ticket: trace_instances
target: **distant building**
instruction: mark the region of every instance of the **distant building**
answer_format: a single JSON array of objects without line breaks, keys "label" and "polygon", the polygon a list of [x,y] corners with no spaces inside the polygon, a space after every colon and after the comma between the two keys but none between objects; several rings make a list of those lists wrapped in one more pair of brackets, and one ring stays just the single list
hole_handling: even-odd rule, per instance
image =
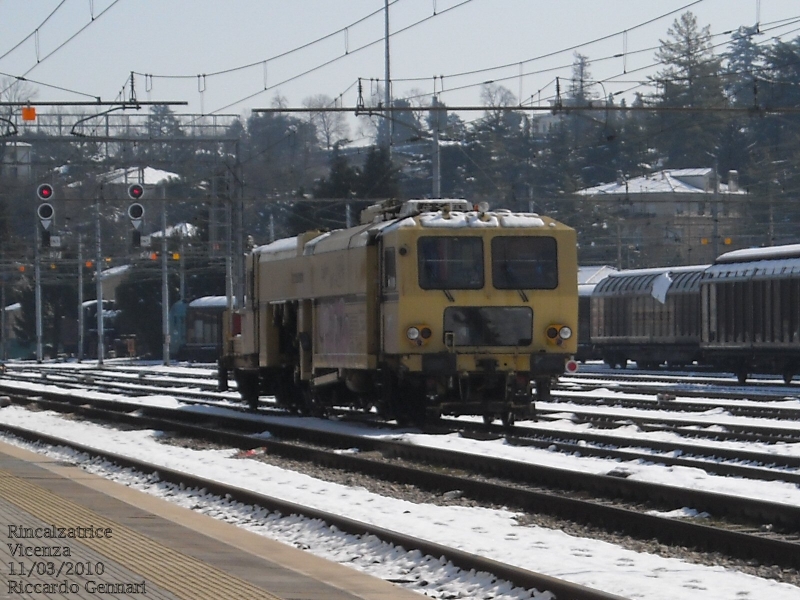
[{"label": "distant building", "polygon": [[21,324],[22,312],[21,304],[17,303],[5,307],[3,319],[0,319],[4,325],[4,330],[0,332],[0,360],[29,358],[35,349],[29,344],[21,344],[16,335],[15,331],[15,327]]},{"label": "distant building", "polygon": [[[727,183],[721,183],[712,168],[663,170],[644,176],[579,190],[577,194],[581,202],[597,202],[597,213],[605,216],[601,225],[606,239],[604,256],[582,256],[581,260],[587,262],[612,262],[619,268],[700,264],[713,262],[717,255],[737,247],[736,238],[741,203],[735,201],[747,196],[747,192],[739,189],[737,171],[729,171]],[[583,247],[583,251],[591,255],[591,249]],[[609,248],[616,249],[615,255],[608,253]]]},{"label": "distant building", "polygon": [[103,295],[104,300],[116,301],[116,293],[119,286],[128,275],[131,265],[126,264],[108,268],[103,270],[100,275]]},{"label": "distant building", "polygon": [[31,155],[32,147],[29,143],[13,142],[6,142],[5,146],[0,164],[0,171],[3,177],[23,182],[29,181],[32,175],[31,164]]},{"label": "distant building", "polygon": [[[104,197],[108,199],[128,200],[128,187],[133,184],[141,184],[145,190],[144,199],[161,199],[161,192],[156,190],[172,182],[176,182],[182,179],[179,174],[150,167],[129,167],[116,169],[102,173],[96,175],[96,181],[80,180],[73,181],[66,186],[65,195],[76,197],[81,197],[85,187],[93,188],[99,183],[104,189]],[[66,176],[69,172],[69,165],[64,165],[58,169],[62,176]]]},{"label": "distant building", "polygon": [[[178,174],[150,167],[131,167],[129,168],[120,168],[98,175],[98,181],[102,182],[105,186],[119,186],[125,190],[121,196],[122,198],[126,192],[129,185],[136,183],[143,185],[147,189],[153,189],[173,181],[178,181],[182,178]],[[149,197],[154,197],[152,193]]]}]

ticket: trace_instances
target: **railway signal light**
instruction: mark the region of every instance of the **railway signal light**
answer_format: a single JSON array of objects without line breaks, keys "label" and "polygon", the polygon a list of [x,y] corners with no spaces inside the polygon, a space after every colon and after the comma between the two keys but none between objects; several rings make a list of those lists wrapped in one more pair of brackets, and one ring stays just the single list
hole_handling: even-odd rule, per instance
[{"label": "railway signal light", "polygon": [[51,184],[44,183],[37,186],[37,197],[41,200],[51,200],[54,196],[54,190]]},{"label": "railway signal light", "polygon": [[52,204],[45,202],[37,206],[37,214],[44,232],[48,232],[48,246],[49,244],[49,231],[48,231],[54,217],[55,212]]},{"label": "railway signal light", "polygon": [[144,194],[144,188],[141,184],[135,183],[137,184],[131,184],[128,188],[128,197],[134,200],[138,200],[142,198]]},{"label": "railway signal light", "polygon": [[133,221],[142,219],[145,213],[144,207],[139,203],[132,203],[128,209],[128,214],[129,218]]},{"label": "railway signal light", "polygon": [[[140,248],[142,244],[141,226],[145,210],[142,204],[135,202],[128,206],[128,215],[134,230],[132,233],[132,247],[136,248]],[[129,188],[129,194],[132,198],[136,192],[131,192],[135,186],[141,189],[141,185],[135,184]]]},{"label": "railway signal light", "polygon": [[47,220],[52,220],[54,213],[54,207],[49,203],[41,203],[37,209],[37,214],[40,220],[44,221]]}]

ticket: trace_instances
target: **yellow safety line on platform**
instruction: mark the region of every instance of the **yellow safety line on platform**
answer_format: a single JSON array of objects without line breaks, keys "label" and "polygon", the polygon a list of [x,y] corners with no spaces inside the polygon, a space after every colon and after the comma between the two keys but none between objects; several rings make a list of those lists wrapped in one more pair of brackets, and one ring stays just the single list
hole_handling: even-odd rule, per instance
[{"label": "yellow safety line on platform", "polygon": [[83,538],[79,540],[66,539],[65,544],[78,541],[181,598],[188,600],[218,600],[230,597],[234,590],[244,598],[256,600],[280,600],[280,598],[244,580],[234,577],[211,565],[167,547],[152,539],[45,489],[0,469],[0,496],[49,525],[57,527],[74,528],[78,527],[109,528],[113,531],[111,538]]}]

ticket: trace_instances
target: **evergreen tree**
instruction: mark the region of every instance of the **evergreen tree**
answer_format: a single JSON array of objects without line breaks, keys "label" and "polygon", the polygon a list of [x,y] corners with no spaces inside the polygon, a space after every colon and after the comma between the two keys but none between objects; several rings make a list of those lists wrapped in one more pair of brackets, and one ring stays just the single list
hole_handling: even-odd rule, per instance
[{"label": "evergreen tree", "polygon": [[387,148],[372,146],[369,151],[363,168],[358,187],[358,198],[397,198],[399,194],[398,175],[397,169],[393,165]]},{"label": "evergreen tree", "polygon": [[147,119],[146,126],[146,134],[149,142],[140,145],[141,160],[153,166],[175,171],[176,165],[187,163],[194,150],[187,143],[168,141],[159,142],[158,138],[171,138],[182,139],[187,137],[178,118],[169,106],[163,105],[153,105]]},{"label": "evergreen tree", "polygon": [[[661,46],[656,52],[656,57],[665,67],[652,80],[657,84],[659,91],[650,101],[655,108],[721,108],[727,105],[722,86],[722,66],[720,58],[714,55],[709,26],[699,27],[695,16],[690,12],[685,12],[668,30],[668,39],[661,40]],[[722,117],[715,113],[657,111],[649,125],[649,132],[666,165],[673,168],[708,166],[714,160],[709,155],[716,155],[724,126]]]},{"label": "evergreen tree", "polygon": [[331,155],[329,176],[319,181],[315,187],[314,192],[314,196],[318,198],[350,198],[356,195],[359,184],[359,174],[358,170],[350,165],[346,158],[342,153],[338,144],[336,144]]},{"label": "evergreen tree", "polygon": [[731,35],[731,42],[725,55],[726,63],[723,71],[724,75],[724,89],[732,106],[751,107],[755,105],[755,91],[757,87],[757,82],[763,63],[763,52],[760,46],[754,41],[753,37],[757,32],[757,26],[747,27],[741,26]]},{"label": "evergreen tree", "polygon": [[597,97],[592,88],[590,68],[590,62],[588,57],[575,51],[572,72],[572,76],[569,91],[569,96],[573,104],[577,106],[584,106],[591,100]]}]

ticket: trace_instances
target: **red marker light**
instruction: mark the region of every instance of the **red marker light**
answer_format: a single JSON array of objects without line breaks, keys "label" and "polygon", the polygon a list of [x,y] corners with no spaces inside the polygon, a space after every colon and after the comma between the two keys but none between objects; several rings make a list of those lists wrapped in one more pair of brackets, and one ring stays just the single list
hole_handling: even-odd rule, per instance
[{"label": "red marker light", "polygon": [[131,199],[137,200],[143,197],[144,191],[144,187],[140,184],[131,184],[128,189],[128,194]]},{"label": "red marker light", "polygon": [[53,187],[49,184],[45,184],[38,185],[37,191],[37,195],[40,199],[45,200],[51,199],[54,195]]}]

